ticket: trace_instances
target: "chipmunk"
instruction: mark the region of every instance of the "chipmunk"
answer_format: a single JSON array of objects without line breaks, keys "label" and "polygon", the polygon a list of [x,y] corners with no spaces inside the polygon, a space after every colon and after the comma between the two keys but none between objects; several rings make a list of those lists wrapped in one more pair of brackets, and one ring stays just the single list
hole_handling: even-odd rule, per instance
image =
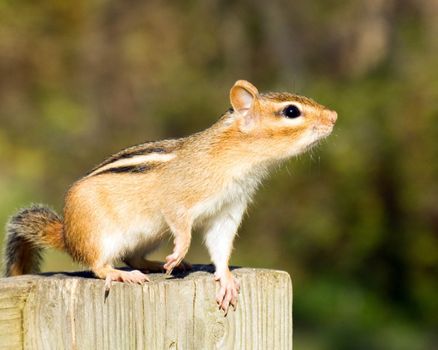
[{"label": "chipmunk", "polygon": [[[71,186],[66,195],[63,219],[45,205],[35,205],[20,211],[8,221],[7,227],[5,256],[6,276],[20,275],[39,271],[40,254],[44,247],[53,247],[68,252],[74,260],[90,267],[95,275],[110,284],[114,281],[141,283],[150,280],[144,272],[163,268],[169,273],[181,264],[190,246],[192,229],[199,226],[204,233],[206,245],[215,268],[215,279],[221,284],[216,299],[220,308],[227,312],[230,305],[236,307],[239,285],[228,266],[233,241],[248,204],[262,179],[266,176],[272,165],[304,152],[330,134],[337,118],[337,114],[309,98],[289,93],[259,93],[256,87],[244,80],[238,80],[230,90],[231,108],[210,128],[185,138],[145,143],[125,149],[108,158]],[[175,239],[173,251],[162,265],[147,260],[146,255],[156,248],[169,229]],[[114,268],[113,263],[122,260],[135,270],[129,271]]]}]

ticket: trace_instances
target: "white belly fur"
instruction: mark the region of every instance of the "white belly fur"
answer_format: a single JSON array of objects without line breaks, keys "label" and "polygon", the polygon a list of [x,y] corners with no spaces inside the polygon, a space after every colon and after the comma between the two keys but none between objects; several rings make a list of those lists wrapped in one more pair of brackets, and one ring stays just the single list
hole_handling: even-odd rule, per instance
[{"label": "white belly fur", "polygon": [[165,223],[162,217],[158,216],[154,218],[139,218],[132,220],[123,227],[116,227],[108,225],[106,229],[110,234],[104,236],[102,240],[102,251],[105,255],[102,260],[110,262],[123,258],[133,252],[143,252],[144,255],[157,247],[163,236],[167,231]]}]

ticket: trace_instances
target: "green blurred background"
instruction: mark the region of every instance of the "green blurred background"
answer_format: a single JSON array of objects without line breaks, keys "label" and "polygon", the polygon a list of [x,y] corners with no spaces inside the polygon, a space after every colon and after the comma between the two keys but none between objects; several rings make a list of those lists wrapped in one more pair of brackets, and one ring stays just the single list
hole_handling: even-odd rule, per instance
[{"label": "green blurred background", "polygon": [[[69,185],[110,154],[128,146],[148,140],[184,136],[210,126],[229,106],[228,91],[236,79],[248,79],[261,90],[286,90],[309,96],[337,111],[339,118],[333,135],[316,150],[291,161],[275,172],[260,190],[240,230],[231,262],[238,265],[288,270],[294,282],[294,342],[296,349],[430,349],[438,347],[438,18],[438,2],[425,0],[317,1],[113,1],[0,1],[0,222],[2,227],[11,213],[31,202],[49,203],[61,211],[64,194]],[[43,266],[45,270],[79,269],[62,253],[49,252]],[[206,263],[210,260],[198,236],[189,253],[190,262]],[[168,241],[154,257],[162,260],[171,248]]]}]

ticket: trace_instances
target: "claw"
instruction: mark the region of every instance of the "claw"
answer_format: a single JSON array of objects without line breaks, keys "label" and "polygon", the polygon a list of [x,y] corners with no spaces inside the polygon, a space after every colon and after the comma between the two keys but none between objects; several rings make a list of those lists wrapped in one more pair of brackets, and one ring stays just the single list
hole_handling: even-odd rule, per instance
[{"label": "claw", "polygon": [[229,310],[230,304],[236,311],[239,289],[240,289],[239,282],[233,276],[230,271],[222,276],[215,275],[215,280],[220,282],[220,288],[218,292],[216,297],[216,301],[220,309],[224,311],[224,316],[226,316]]},{"label": "claw", "polygon": [[108,275],[105,280],[105,291],[108,292],[109,292],[110,288],[111,288],[111,284],[112,280],[110,275]]}]

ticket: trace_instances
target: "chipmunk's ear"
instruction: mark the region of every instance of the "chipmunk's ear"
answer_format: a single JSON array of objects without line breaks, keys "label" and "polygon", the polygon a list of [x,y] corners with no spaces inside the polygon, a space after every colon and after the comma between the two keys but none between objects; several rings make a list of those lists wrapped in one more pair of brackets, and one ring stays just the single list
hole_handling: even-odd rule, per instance
[{"label": "chipmunk's ear", "polygon": [[258,91],[256,87],[247,81],[243,80],[238,80],[230,90],[230,101],[233,108],[236,112],[244,113],[250,109],[255,99],[258,94]]}]

